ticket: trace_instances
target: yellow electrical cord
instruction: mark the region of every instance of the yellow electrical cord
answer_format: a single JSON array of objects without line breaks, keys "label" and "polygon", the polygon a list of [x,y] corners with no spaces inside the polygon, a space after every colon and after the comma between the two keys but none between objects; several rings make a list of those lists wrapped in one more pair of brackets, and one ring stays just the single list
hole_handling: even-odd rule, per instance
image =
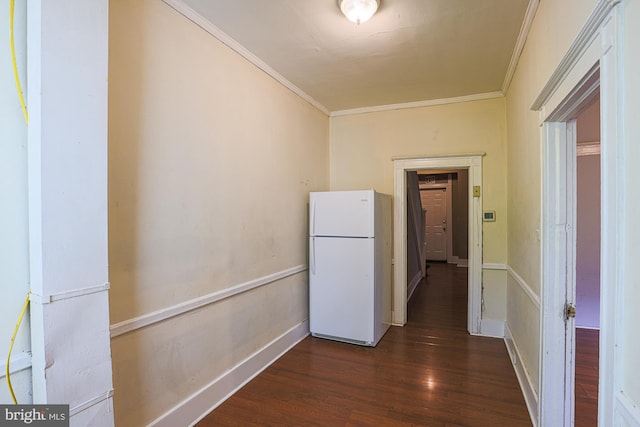
[{"label": "yellow electrical cord", "polygon": [[[28,124],[28,115],[21,87],[20,82],[15,51],[14,32],[14,20],[15,0],[10,0],[10,43],[12,62],[16,87],[18,94],[22,111],[25,119],[26,124]],[[10,363],[11,355],[15,340],[24,316],[29,305],[30,297],[30,291],[27,295],[14,330],[10,343],[6,364],[6,378],[8,387],[14,404],[18,403],[13,389],[10,377]]]},{"label": "yellow electrical cord", "polygon": [[11,354],[18,331],[29,304],[30,298],[30,293],[28,293],[24,303],[21,311],[11,339],[9,350],[6,363],[6,377],[9,390],[14,404],[17,404],[17,402],[10,378],[10,364]]},{"label": "yellow electrical cord", "polygon": [[22,111],[26,122],[28,125],[28,114],[22,91],[19,76],[15,51],[14,34],[14,18],[15,0],[10,0],[10,41],[13,70],[15,81],[16,86]]}]

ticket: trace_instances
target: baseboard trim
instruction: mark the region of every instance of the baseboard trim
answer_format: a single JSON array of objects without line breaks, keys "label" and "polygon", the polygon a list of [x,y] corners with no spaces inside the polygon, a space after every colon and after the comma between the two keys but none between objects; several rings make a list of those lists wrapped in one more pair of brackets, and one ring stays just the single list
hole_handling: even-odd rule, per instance
[{"label": "baseboard trim", "polygon": [[618,391],[615,396],[615,407],[614,412],[616,417],[622,418],[626,424],[630,427],[640,427],[640,408],[630,398],[625,395],[623,391]]},{"label": "baseboard trim", "polygon": [[601,153],[600,141],[596,141],[594,142],[588,142],[577,144],[576,149],[576,156],[580,157],[581,156],[585,156],[600,155]]},{"label": "baseboard trim", "polygon": [[480,326],[480,332],[478,336],[492,337],[495,338],[505,338],[505,323],[504,321],[489,319],[482,319]]},{"label": "baseboard trim", "polygon": [[234,296],[306,271],[309,267],[306,265],[300,265],[236,285],[196,298],[186,301],[131,319],[120,322],[110,326],[110,331],[111,339],[165,320],[172,318]]},{"label": "baseboard trim", "polygon": [[505,323],[504,332],[504,339],[506,347],[511,359],[514,370],[522,391],[523,395],[532,423],[534,427],[538,427],[538,397],[533,386],[530,378],[522,362],[522,358],[508,326]]},{"label": "baseboard trim", "polygon": [[408,285],[408,289],[407,293],[408,293],[407,301],[409,301],[411,298],[415,290],[422,279],[422,274],[419,270],[414,277]]},{"label": "baseboard trim", "polygon": [[148,426],[169,427],[184,425],[193,426],[247,383],[307,336],[309,335],[309,325],[307,319],[284,333],[219,377],[180,403],[152,422]]},{"label": "baseboard trim", "polygon": [[468,266],[468,259],[459,259],[457,263],[457,267],[467,268]]},{"label": "baseboard trim", "polygon": [[576,329],[580,329],[593,330],[600,331],[600,329],[599,327],[581,326],[577,326],[576,324]]}]

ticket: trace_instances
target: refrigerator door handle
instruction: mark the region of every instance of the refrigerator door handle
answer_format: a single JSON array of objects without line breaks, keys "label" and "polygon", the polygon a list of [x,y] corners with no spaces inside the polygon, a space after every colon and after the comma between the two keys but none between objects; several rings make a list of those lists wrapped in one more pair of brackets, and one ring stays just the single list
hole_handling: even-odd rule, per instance
[{"label": "refrigerator door handle", "polygon": [[311,211],[310,226],[310,236],[315,236],[315,217],[316,203],[317,202],[313,201],[311,202],[311,206],[310,213]]},{"label": "refrigerator door handle", "polygon": [[315,237],[311,237],[310,254],[310,263],[311,275],[315,275],[316,266],[315,263]]}]

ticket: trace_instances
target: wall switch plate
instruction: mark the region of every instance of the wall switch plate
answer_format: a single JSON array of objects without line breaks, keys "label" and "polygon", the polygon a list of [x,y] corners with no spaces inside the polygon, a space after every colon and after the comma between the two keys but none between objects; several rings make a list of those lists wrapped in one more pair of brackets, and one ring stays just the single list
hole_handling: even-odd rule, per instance
[{"label": "wall switch plate", "polygon": [[480,186],[473,186],[473,197],[480,197]]}]

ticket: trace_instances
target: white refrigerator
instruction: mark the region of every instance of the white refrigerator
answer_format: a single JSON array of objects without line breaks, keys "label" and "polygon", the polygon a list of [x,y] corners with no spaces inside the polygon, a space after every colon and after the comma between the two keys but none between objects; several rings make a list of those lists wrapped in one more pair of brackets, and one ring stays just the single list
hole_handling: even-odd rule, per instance
[{"label": "white refrigerator", "polygon": [[390,326],[391,316],[391,197],[371,190],[356,191],[310,192],[309,217],[309,275],[310,331],[313,336],[368,346],[375,346]]}]

